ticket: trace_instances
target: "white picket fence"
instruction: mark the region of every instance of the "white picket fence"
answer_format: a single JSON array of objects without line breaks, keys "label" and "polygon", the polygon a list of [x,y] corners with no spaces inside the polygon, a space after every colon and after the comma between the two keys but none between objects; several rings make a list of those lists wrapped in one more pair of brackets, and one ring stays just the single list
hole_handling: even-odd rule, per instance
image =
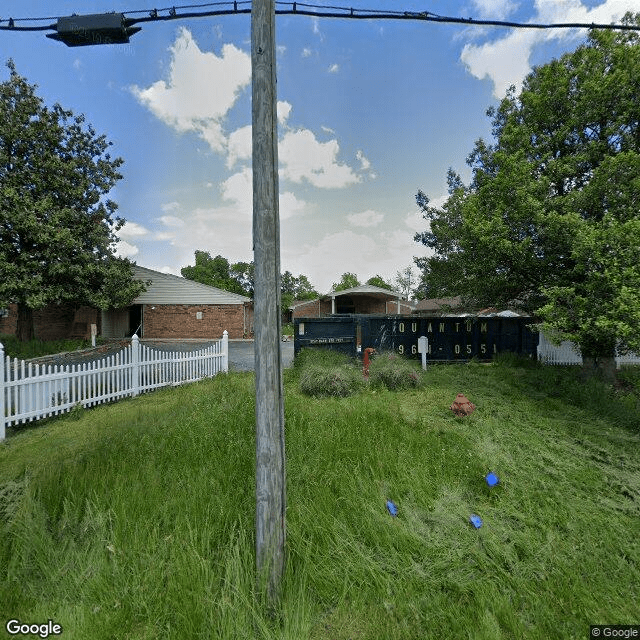
[{"label": "white picket fence", "polygon": [[[572,342],[568,341],[564,341],[558,346],[554,345],[547,339],[543,333],[539,333],[539,343],[537,349],[537,356],[539,361],[545,364],[558,365],[582,365],[583,360],[579,348]],[[617,354],[615,358],[617,368],[625,364],[640,365],[640,356],[632,352],[624,354]]]},{"label": "white picket fence", "polygon": [[0,440],[4,440],[6,426],[40,419],[67,412],[77,405],[88,407],[143,393],[160,387],[188,383],[228,371],[228,332],[224,331],[222,339],[203,348],[187,352],[173,352],[142,345],[135,334],[131,343],[116,354],[82,364],[49,366],[28,364],[23,360],[5,358],[3,346],[0,342]]}]

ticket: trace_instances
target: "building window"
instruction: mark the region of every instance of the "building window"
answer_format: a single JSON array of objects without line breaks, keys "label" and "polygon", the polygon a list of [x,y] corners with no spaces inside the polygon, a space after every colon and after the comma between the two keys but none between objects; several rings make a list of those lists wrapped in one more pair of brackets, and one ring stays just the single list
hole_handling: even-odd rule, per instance
[{"label": "building window", "polygon": [[201,311],[197,311],[199,312],[196,312],[196,319],[198,320],[202,320],[203,316],[203,313]]}]

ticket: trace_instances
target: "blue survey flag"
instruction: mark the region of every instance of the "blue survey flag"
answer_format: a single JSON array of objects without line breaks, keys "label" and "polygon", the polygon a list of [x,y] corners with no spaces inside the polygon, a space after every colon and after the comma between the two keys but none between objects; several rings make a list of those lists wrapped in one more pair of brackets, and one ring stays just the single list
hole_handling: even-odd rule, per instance
[{"label": "blue survey flag", "polygon": [[477,529],[481,527],[483,523],[482,524],[482,520],[478,515],[472,514],[469,519],[472,525]]},{"label": "blue survey flag", "polygon": [[392,516],[397,516],[398,510],[397,506],[391,500],[387,500],[386,505],[389,512]]},{"label": "blue survey flag", "polygon": [[493,472],[489,472],[485,478],[486,482],[491,488],[499,483],[499,479],[496,474],[493,473]]}]

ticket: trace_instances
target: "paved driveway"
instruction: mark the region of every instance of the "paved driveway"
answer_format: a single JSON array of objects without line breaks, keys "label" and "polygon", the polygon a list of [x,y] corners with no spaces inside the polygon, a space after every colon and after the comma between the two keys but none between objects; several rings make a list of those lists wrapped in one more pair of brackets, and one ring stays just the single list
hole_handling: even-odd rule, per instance
[{"label": "paved driveway", "polygon": [[[247,340],[229,340],[229,367],[230,371],[248,371],[254,369],[254,342]],[[294,354],[294,344],[292,340],[287,342],[280,342],[283,366],[288,367],[292,366]]]}]

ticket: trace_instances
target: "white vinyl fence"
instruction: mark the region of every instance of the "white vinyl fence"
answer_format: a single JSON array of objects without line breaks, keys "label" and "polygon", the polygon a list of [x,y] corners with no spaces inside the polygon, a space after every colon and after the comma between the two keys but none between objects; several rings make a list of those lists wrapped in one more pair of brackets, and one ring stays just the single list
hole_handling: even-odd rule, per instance
[{"label": "white vinyl fence", "polygon": [[138,336],[134,335],[130,344],[117,353],[100,359],[80,364],[47,366],[28,364],[15,358],[12,364],[10,356],[5,358],[3,346],[0,342],[0,440],[4,439],[6,426],[40,419],[70,411],[77,404],[87,407],[132,396],[161,387],[191,382],[228,371],[228,333],[225,329],[222,339],[204,348],[186,352],[166,351],[140,344]]},{"label": "white vinyl fence", "polygon": [[[540,331],[539,336],[539,343],[537,349],[538,360],[544,364],[561,365],[582,365],[582,356],[578,347],[572,342],[568,341],[564,341],[557,346],[548,341],[544,334]],[[617,368],[626,364],[640,365],[640,357],[632,352],[624,354],[616,354],[615,360]]]}]

